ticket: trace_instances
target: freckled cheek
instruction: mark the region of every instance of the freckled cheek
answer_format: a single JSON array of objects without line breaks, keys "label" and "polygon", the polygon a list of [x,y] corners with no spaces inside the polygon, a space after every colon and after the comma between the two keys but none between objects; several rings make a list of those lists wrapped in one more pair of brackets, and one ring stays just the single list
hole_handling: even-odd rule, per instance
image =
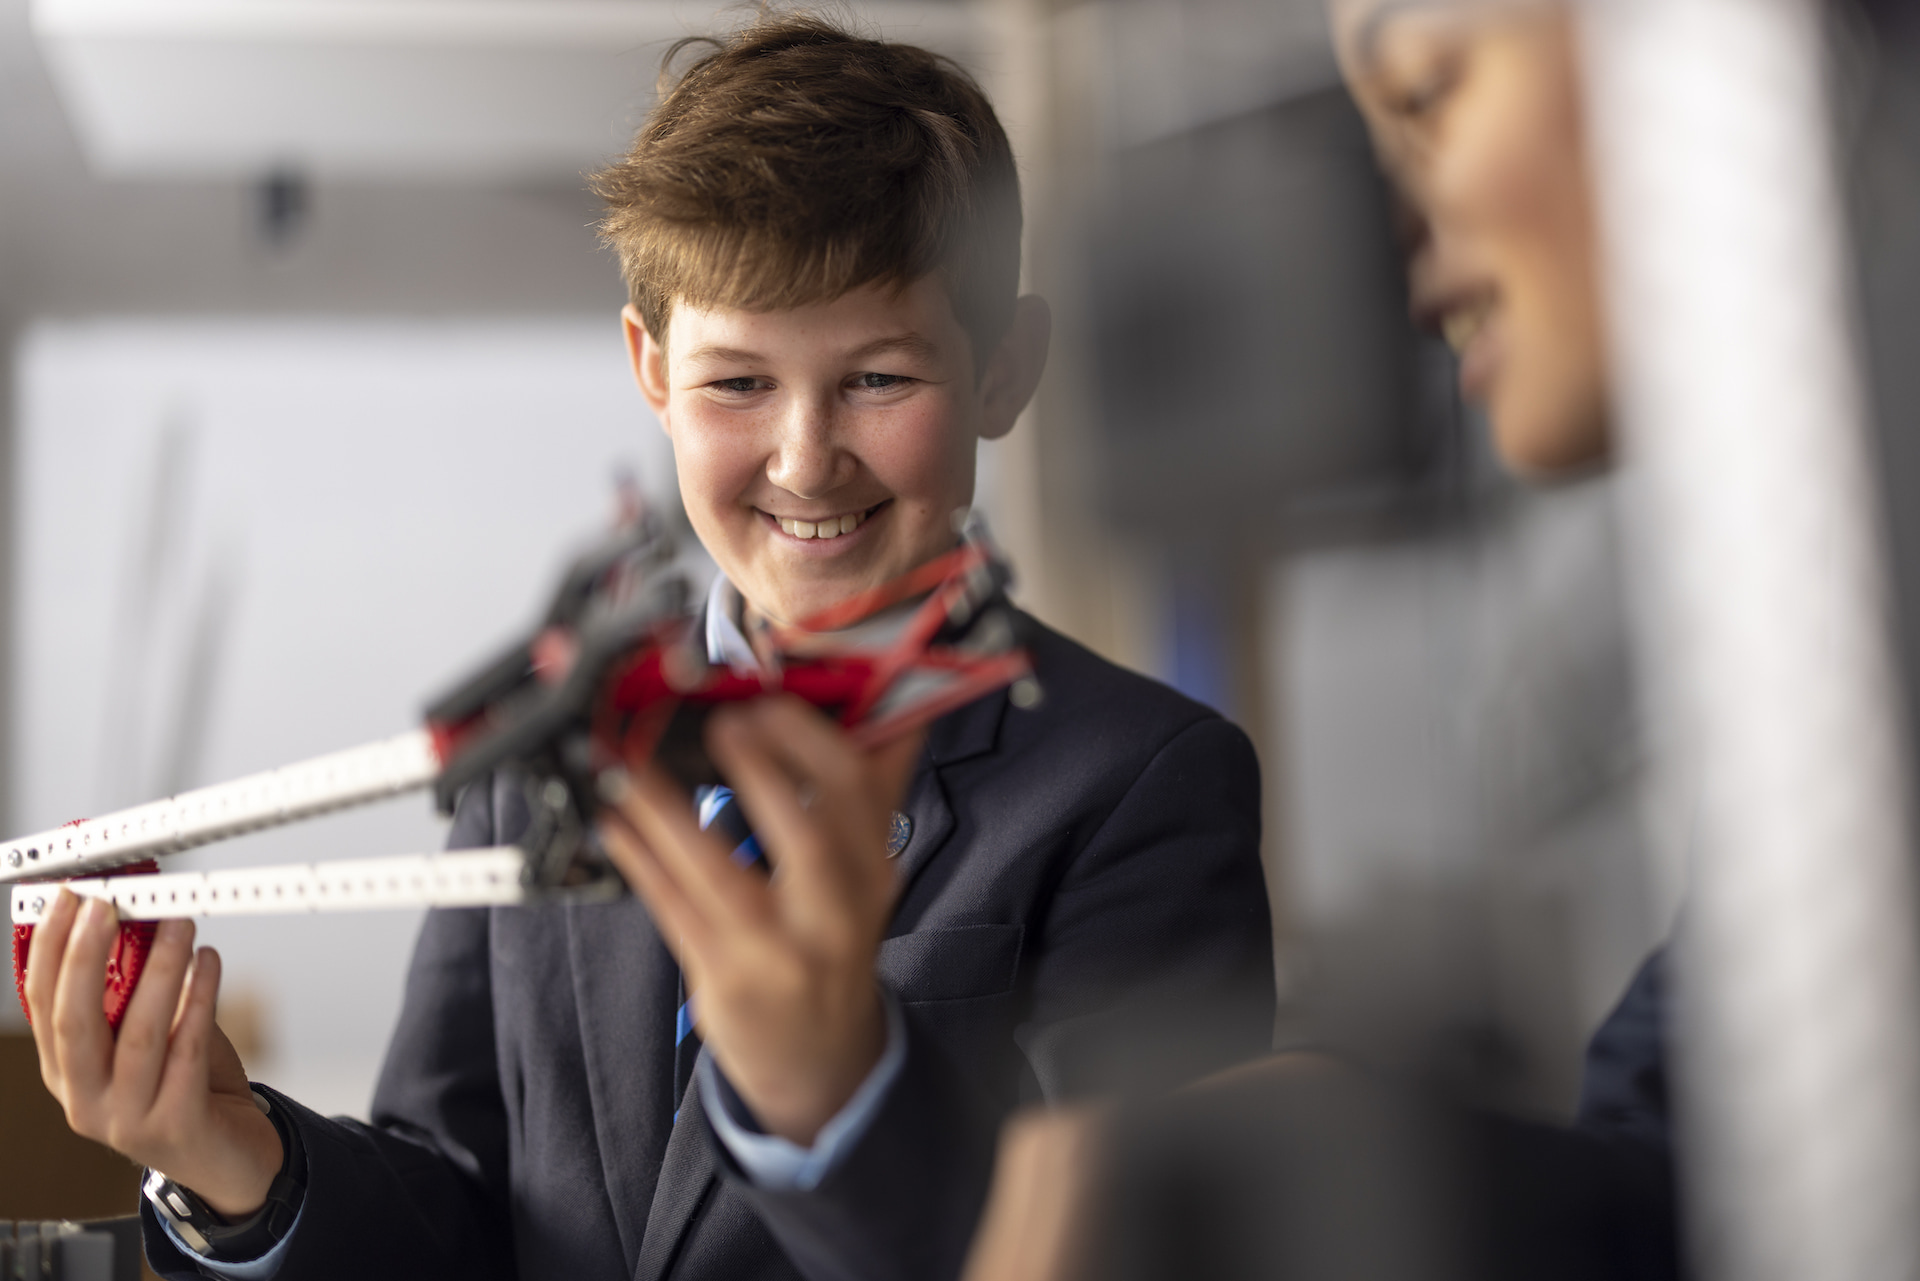
[{"label": "freckled cheek", "polygon": [[750,489],[761,472],[764,460],[757,448],[755,434],[738,423],[717,423],[697,413],[676,412],[672,437],[683,498],[690,508],[723,509],[738,506],[743,495]]},{"label": "freckled cheek", "polygon": [[958,414],[943,406],[941,412],[899,417],[867,438],[860,453],[868,469],[898,498],[919,504],[952,506],[956,498],[964,499],[972,469],[973,437],[961,426]]}]

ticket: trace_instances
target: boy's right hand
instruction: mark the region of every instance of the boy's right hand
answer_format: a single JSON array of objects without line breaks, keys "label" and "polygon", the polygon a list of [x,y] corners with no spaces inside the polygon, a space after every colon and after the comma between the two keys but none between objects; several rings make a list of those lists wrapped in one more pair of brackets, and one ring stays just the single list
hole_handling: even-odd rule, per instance
[{"label": "boy's right hand", "polygon": [[147,963],[115,1038],[104,1011],[105,970],[118,929],[118,915],[108,903],[86,902],[63,889],[31,942],[25,987],[43,1078],[74,1130],[189,1188],[229,1221],[246,1218],[262,1205],[285,1156],[278,1133],[254,1101],[239,1057],[213,1019],[220,974],[219,956],[210,948],[194,953],[192,922],[174,919],[160,923]]}]

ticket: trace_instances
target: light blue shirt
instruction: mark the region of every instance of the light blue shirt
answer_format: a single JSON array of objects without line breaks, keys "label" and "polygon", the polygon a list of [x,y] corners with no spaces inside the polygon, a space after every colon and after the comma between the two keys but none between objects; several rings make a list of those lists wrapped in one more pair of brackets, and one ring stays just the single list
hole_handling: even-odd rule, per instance
[{"label": "light blue shirt", "polygon": [[[881,1058],[843,1108],[822,1129],[807,1149],[786,1139],[762,1133],[752,1117],[735,1116],[725,1100],[735,1092],[722,1086],[722,1078],[709,1053],[702,1049],[695,1071],[701,1078],[701,1094],[706,1115],[721,1142],[753,1183],[772,1190],[812,1190],[832,1171],[869,1128],[904,1066],[907,1046],[904,1019],[890,993],[884,997],[889,1035]],[[742,599],[723,575],[716,575],[707,600],[706,637],[710,662],[748,671],[759,664],[740,625]],[[277,1272],[304,1215],[304,1203],[288,1233],[269,1252],[254,1261],[228,1262],[201,1255],[186,1245],[162,1217],[161,1227],[184,1254],[199,1260],[207,1270],[231,1281],[265,1281]]]}]

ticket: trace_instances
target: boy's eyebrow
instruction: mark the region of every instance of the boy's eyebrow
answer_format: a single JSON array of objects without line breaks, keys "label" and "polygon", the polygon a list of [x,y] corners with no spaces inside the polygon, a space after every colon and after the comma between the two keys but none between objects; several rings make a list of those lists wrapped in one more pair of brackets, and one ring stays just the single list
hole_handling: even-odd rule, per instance
[{"label": "boy's eyebrow", "polygon": [[688,353],[686,359],[690,361],[705,361],[709,360],[727,363],[756,363],[764,359],[757,353],[715,345],[706,345],[698,348]]},{"label": "boy's eyebrow", "polygon": [[934,343],[917,333],[909,332],[878,339],[849,352],[849,359],[861,359],[886,354],[899,354],[911,357],[929,358],[936,354],[937,349]]},{"label": "boy's eyebrow", "polygon": [[[860,360],[886,354],[899,354],[911,357],[930,358],[938,352],[935,343],[916,333],[908,332],[876,339],[848,352],[847,360]],[[765,358],[758,353],[717,345],[706,345],[693,350],[685,357],[689,361],[711,361],[739,364],[761,363]]]}]

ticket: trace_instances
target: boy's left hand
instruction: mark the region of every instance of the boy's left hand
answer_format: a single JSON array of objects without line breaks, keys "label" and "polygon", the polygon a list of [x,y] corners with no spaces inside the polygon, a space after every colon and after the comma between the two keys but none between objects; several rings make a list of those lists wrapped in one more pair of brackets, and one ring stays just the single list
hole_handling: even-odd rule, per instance
[{"label": "boy's left hand", "polygon": [[919,757],[922,735],[912,735],[867,753],[808,704],[786,695],[723,708],[711,716],[707,749],[732,786],[775,873],[739,867],[721,842],[700,829],[686,793],[653,764],[634,762],[628,794],[602,812],[599,829],[609,855],[652,914],[696,996],[699,1031],[722,1071],[766,1131],[808,1147],[876,1065],[885,1048],[886,1028],[874,961],[893,910],[897,881],[886,851],[891,816]]}]

